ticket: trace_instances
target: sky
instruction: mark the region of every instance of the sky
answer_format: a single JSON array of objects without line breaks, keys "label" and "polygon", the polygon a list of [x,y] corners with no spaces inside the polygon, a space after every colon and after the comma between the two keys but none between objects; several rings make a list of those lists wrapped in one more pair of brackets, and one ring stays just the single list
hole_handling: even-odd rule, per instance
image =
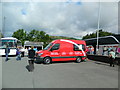
[{"label": "sky", "polygon": [[[5,0],[7,1],[2,1],[0,4],[0,11],[1,9],[2,13],[0,13],[0,28],[2,31],[5,37],[12,36],[13,32],[17,31],[19,29],[23,29],[28,32],[29,32],[34,29],[37,30],[41,31],[45,31],[48,34],[54,36],[65,36],[70,37],[81,38],[87,34],[93,33],[94,31],[95,33],[98,28],[98,19],[99,15],[100,15],[99,28],[104,30],[105,31],[106,31],[118,34],[118,2],[115,0],[114,0],[110,2],[102,1],[104,2],[97,2],[93,1],[91,2],[87,2],[83,0],[75,0],[77,1],[69,0],[65,0],[60,2],[50,1],[42,2],[44,1],[33,1],[35,0],[23,1],[17,2],[13,0],[8,0],[10,1]],[[99,13],[100,11],[100,14],[97,14]]]}]

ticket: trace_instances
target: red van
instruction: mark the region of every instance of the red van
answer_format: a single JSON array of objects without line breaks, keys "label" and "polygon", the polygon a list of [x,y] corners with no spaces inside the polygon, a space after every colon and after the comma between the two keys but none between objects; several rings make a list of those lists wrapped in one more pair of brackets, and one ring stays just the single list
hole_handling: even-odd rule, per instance
[{"label": "red van", "polygon": [[53,61],[68,61],[73,60],[79,63],[83,60],[86,59],[86,54],[87,48],[86,50],[86,45],[85,41],[81,40],[72,40],[62,39],[58,39],[60,40],[55,40],[53,41],[49,44],[42,50],[37,52],[36,62],[42,62],[46,64],[48,64],[52,62]]}]

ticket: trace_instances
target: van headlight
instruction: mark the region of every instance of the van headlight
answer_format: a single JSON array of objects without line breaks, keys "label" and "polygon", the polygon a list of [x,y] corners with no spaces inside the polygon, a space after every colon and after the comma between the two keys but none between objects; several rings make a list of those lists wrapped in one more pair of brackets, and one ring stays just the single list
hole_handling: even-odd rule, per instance
[{"label": "van headlight", "polygon": [[40,53],[38,55],[40,56],[44,53]]}]

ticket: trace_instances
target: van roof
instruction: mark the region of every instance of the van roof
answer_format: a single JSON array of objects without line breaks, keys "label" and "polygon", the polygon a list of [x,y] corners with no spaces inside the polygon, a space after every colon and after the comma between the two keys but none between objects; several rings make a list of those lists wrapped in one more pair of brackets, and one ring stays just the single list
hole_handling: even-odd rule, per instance
[{"label": "van roof", "polygon": [[81,43],[85,44],[85,41],[83,40],[75,40],[63,39],[58,39],[53,41],[52,42],[52,43],[56,43],[65,42],[74,43],[81,44]]}]

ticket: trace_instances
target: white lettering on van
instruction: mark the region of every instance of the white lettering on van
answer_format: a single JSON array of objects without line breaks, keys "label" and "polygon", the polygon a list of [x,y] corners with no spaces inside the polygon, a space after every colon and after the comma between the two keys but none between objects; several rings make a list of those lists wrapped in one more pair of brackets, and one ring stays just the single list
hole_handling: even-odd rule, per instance
[{"label": "white lettering on van", "polygon": [[51,52],[51,55],[60,55],[56,52]]},{"label": "white lettering on van", "polygon": [[62,52],[62,55],[66,55],[66,52]]},{"label": "white lettering on van", "polygon": [[69,52],[70,55],[73,55],[73,52]]},{"label": "white lettering on van", "polygon": [[83,54],[82,53],[78,52],[75,52],[75,55]]}]

